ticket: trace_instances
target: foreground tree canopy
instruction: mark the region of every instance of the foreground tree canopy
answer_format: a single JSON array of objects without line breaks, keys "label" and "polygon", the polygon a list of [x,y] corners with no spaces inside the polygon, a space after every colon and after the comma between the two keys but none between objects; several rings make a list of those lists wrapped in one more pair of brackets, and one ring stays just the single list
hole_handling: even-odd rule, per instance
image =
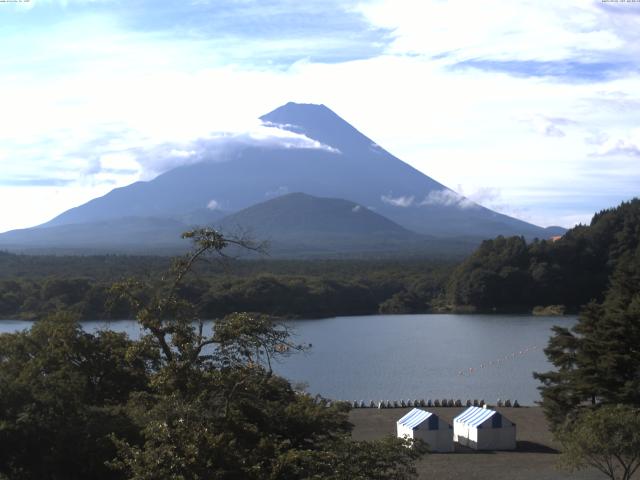
[{"label": "foreground tree canopy", "polygon": [[565,427],[559,437],[564,447],[563,462],[565,466],[572,470],[580,470],[587,467],[595,468],[613,480],[630,480],[640,466],[640,409],[632,408],[619,405],[614,406],[608,405],[595,410],[583,412],[579,420]]},{"label": "foreground tree canopy", "polygon": [[186,235],[194,241],[194,251],[176,262],[171,273],[152,293],[137,282],[125,282],[114,288],[114,302],[128,301],[134,310],[144,333],[138,341],[128,339],[125,335],[108,332],[85,333],[71,315],[59,313],[34,325],[32,330],[0,336],[0,476],[9,479],[149,479],[406,479],[414,477],[413,463],[425,450],[420,444],[408,449],[406,442],[391,437],[377,442],[351,442],[347,405],[325,401],[294,390],[289,383],[273,373],[270,362],[303,348],[290,342],[288,331],[265,317],[239,313],[220,318],[209,332],[181,287],[196,260],[209,253],[220,253],[230,241],[211,230],[197,230]]}]

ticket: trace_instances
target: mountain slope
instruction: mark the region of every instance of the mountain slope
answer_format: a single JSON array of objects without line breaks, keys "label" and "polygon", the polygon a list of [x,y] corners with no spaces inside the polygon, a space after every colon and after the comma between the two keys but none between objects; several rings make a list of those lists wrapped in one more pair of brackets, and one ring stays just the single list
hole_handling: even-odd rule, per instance
[{"label": "mountain slope", "polygon": [[149,249],[173,251],[186,249],[186,243],[180,237],[183,232],[189,229],[189,225],[178,220],[163,218],[137,217],[124,217],[93,222],[79,223],[10,231],[0,235],[0,248],[16,251],[47,253],[100,253],[107,252],[130,253],[148,253]]},{"label": "mountain slope", "polygon": [[[300,192],[319,197],[340,198],[357,203],[414,232],[446,238],[463,237],[478,240],[502,234],[545,238],[558,233],[492,211],[469,201],[385,151],[325,106],[289,103],[262,117],[265,124],[306,136],[318,142],[317,148],[294,148],[269,144],[237,144],[230,152],[205,154],[203,162],[173,169],[148,182],[139,182],[112,191],[106,195],[64,212],[43,226],[48,227],[119,220],[134,217],[176,220],[186,224],[214,221],[226,213],[239,211],[289,192]],[[7,235],[0,235],[0,246],[6,244]],[[39,228],[30,234],[42,235]],[[206,210],[212,204],[216,210]]]},{"label": "mountain slope", "polygon": [[[91,222],[59,225],[12,231],[0,236],[0,248],[26,253],[65,254],[92,254],[108,252],[132,254],[177,254],[187,249],[190,245],[180,237],[182,233],[199,225],[213,225],[229,237],[241,237],[267,242],[269,256],[276,257],[301,258],[348,256],[368,257],[373,255],[398,256],[463,256],[473,249],[475,243],[463,240],[440,239],[417,234],[362,206],[342,199],[320,198],[300,193],[292,193],[263,202],[220,219],[220,212],[195,212],[177,219],[144,217],[129,217]],[[246,256],[249,252],[231,248],[231,253]],[[188,220],[207,220],[203,224]]]},{"label": "mountain slope", "polygon": [[[340,150],[351,163],[355,170],[351,176],[353,192],[349,195],[345,194],[345,186],[335,195],[353,200],[374,208],[387,217],[408,228],[421,233],[442,236],[465,236],[481,238],[491,237],[499,234],[508,235],[522,235],[529,238],[538,237],[545,238],[555,234],[535,225],[492,211],[470,201],[390,154],[323,105],[296,104],[291,102],[261,117],[262,121],[296,133],[300,133]],[[366,182],[366,189],[357,189],[353,182]],[[567,231],[559,227],[552,227],[556,230]]]},{"label": "mountain slope", "polygon": [[261,236],[285,238],[323,234],[336,234],[344,236],[390,235],[400,238],[414,238],[418,236],[382,216],[358,204],[342,199],[320,198],[301,193],[292,193],[258,204],[226,217],[218,223],[222,230],[231,229],[235,227],[248,228]]},{"label": "mountain slope", "polygon": [[301,193],[292,193],[275,198],[247,208],[223,218],[215,227],[229,236],[238,235],[268,241],[270,255],[334,256],[344,254],[363,256],[379,253],[390,254],[400,252],[410,255],[436,254],[454,256],[466,254],[473,248],[472,243],[458,240],[446,240],[417,234],[362,206],[346,200],[333,198],[321,198]]}]

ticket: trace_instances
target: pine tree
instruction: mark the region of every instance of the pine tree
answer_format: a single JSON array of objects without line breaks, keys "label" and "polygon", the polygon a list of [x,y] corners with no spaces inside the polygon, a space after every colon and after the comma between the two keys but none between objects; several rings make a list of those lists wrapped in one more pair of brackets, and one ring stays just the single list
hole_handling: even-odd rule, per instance
[{"label": "pine tree", "polygon": [[591,303],[581,313],[578,323],[571,329],[556,328],[545,353],[558,370],[550,372],[533,374],[543,383],[541,389],[545,413],[555,428],[583,406],[607,404],[623,404],[640,407],[640,247],[634,252],[628,252],[620,259],[605,298],[601,304]]}]

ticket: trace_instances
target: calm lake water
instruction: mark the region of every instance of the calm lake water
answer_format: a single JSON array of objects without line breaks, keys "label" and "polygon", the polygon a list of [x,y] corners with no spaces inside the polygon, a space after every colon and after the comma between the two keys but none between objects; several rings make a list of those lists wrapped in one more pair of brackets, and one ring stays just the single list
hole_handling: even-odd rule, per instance
[{"label": "calm lake water", "polygon": [[[290,356],[274,366],[275,371],[293,381],[307,383],[308,391],[330,398],[348,400],[387,400],[443,398],[478,399],[494,402],[499,398],[517,400],[524,405],[531,405],[538,399],[537,383],[532,376],[533,371],[548,371],[550,367],[543,352],[551,333],[552,325],[571,326],[576,322],[576,317],[537,317],[522,315],[378,315],[293,321],[285,322],[294,329],[296,343],[313,344],[309,352]],[[91,331],[106,327],[138,337],[141,332],[134,321],[100,322],[83,322],[84,329]],[[6,320],[0,322],[0,333],[29,328],[30,322]]]}]

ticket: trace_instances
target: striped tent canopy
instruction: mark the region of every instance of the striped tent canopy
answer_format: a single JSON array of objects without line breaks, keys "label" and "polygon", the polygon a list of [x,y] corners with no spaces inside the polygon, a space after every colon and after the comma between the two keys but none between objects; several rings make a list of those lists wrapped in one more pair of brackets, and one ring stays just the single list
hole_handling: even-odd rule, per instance
[{"label": "striped tent canopy", "polygon": [[477,428],[489,419],[493,417],[492,425],[495,429],[501,427],[501,423],[502,418],[500,414],[494,410],[472,406],[454,418],[454,422],[458,422],[473,428]]},{"label": "striped tent canopy", "polygon": [[397,425],[402,425],[411,429],[415,429],[424,422],[428,420],[429,422],[429,429],[438,429],[438,424],[437,417],[431,412],[426,411],[419,409],[414,408],[409,412],[397,421]]}]

